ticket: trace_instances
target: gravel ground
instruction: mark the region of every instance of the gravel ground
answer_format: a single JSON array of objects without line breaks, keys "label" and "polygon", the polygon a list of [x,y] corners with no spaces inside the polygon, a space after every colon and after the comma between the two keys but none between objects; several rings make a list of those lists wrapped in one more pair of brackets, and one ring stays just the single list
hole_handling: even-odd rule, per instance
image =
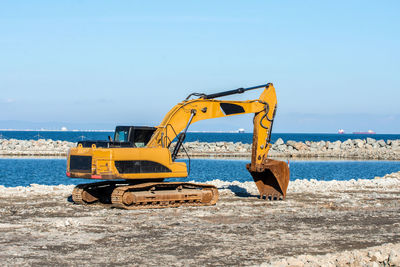
[{"label": "gravel ground", "polygon": [[250,265],[279,266],[383,266],[400,265],[400,172],[375,180],[328,181],[324,182],[297,180],[290,183],[286,201],[267,202],[256,197],[257,190],[254,183],[224,182],[217,180],[209,182],[219,187],[221,196],[217,205],[208,207],[191,207],[154,210],[122,210],[99,206],[88,206],[76,205],[68,201],[73,186],[55,186],[33,185],[29,187],[0,188],[0,260],[3,265],[65,265],[69,266],[86,265],[102,266],[106,265],[197,266],[232,265],[246,266]]}]

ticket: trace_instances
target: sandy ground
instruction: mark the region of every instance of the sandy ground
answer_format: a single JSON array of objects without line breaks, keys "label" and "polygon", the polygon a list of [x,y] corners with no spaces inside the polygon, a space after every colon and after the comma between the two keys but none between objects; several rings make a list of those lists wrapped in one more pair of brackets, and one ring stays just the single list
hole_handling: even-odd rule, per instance
[{"label": "sandy ground", "polygon": [[[290,183],[286,201],[270,202],[258,199],[254,183],[224,182],[216,180],[209,182],[219,187],[221,196],[217,205],[208,207],[186,207],[155,210],[121,210],[98,206],[75,205],[67,200],[73,186],[53,186],[33,185],[29,187],[0,188],[0,265],[65,265],[69,266],[86,265],[114,265],[195,266],[234,265],[238,266],[259,265],[293,265],[326,266],[330,265],[347,266],[375,266],[384,265],[374,255],[390,254],[393,262],[400,247],[400,172],[382,179],[320,182],[315,181],[299,180]],[[354,260],[346,254],[363,253],[365,259]]]}]

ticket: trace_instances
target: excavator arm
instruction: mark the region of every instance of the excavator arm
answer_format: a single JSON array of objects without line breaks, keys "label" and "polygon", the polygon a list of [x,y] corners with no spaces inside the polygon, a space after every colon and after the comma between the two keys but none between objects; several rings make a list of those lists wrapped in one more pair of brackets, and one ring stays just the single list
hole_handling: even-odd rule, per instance
[{"label": "excavator arm", "polygon": [[[199,99],[186,100],[176,105],[168,112],[148,143],[146,147],[169,147],[171,143],[180,133],[185,135],[185,130],[187,130],[188,126],[198,121],[244,114],[251,113],[255,113],[254,122],[255,138],[257,135],[257,143],[261,144],[255,148],[256,153],[255,156],[256,162],[260,162],[263,156],[267,154],[270,147],[269,141],[273,120],[276,110],[277,103],[275,89],[272,84],[268,84],[261,86],[253,87],[250,89],[265,88],[257,100],[237,101],[230,101],[210,99],[211,97],[220,96],[222,93],[211,95],[202,95]],[[235,89],[227,92],[237,92]]]},{"label": "excavator arm", "polygon": [[[177,143],[171,157],[174,161],[185,138],[186,132],[189,126],[193,123],[202,120],[231,116],[251,113],[255,113],[253,122],[254,126],[253,133],[252,156],[251,163],[246,166],[254,179],[259,190],[261,197],[270,198],[284,198],[289,180],[289,168],[285,162],[268,159],[267,155],[271,146],[270,141],[271,132],[277,107],[277,101],[275,89],[272,83],[248,88],[243,88],[210,95],[193,93],[199,98],[190,100],[191,95],[185,100],[174,107],[168,112],[148,143],[146,147],[169,147],[172,141],[177,137]],[[241,93],[260,88],[264,88],[259,98],[255,100],[239,101],[234,101],[216,100],[215,98]]]}]

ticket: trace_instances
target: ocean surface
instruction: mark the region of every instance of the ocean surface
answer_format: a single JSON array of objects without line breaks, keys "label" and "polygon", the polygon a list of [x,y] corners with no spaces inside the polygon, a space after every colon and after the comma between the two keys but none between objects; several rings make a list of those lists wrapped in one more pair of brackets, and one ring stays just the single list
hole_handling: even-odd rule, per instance
[{"label": "ocean surface", "polygon": [[[400,161],[290,161],[291,179],[344,180],[361,178],[368,179],[394,172],[400,171]],[[92,181],[84,179],[72,179],[65,176],[66,164],[66,159],[50,159],[0,158],[0,185],[9,186],[27,186],[33,183],[50,185],[88,183]],[[217,179],[228,181],[252,181],[252,178],[244,166],[249,161],[241,160],[199,159],[192,159],[189,177],[183,180],[201,182]],[[113,137],[113,132],[85,131],[0,131],[0,138],[30,140],[42,139],[63,140],[73,142],[81,140],[106,140],[109,135]],[[363,139],[368,137],[386,140],[400,139],[400,134],[336,134],[294,133],[274,133],[271,138],[274,143],[278,138],[282,138],[285,142],[289,140],[300,141],[344,141],[348,139]],[[252,133],[207,133],[189,132],[185,141],[216,142],[222,141],[252,143]]]},{"label": "ocean surface", "polygon": [[[0,138],[11,139],[30,140],[45,139],[60,140],[74,142],[85,140],[107,140],[108,136],[114,136],[113,132],[85,131],[0,131]],[[334,142],[338,140],[343,141],[350,139],[365,139],[368,137],[378,140],[382,139],[386,141],[389,140],[400,139],[400,134],[345,134],[299,133],[273,133],[270,141],[275,142],[278,138],[282,138],[285,142],[289,140],[298,141],[321,141],[321,140]],[[249,144],[252,143],[252,133],[213,133],[209,132],[205,133],[201,132],[188,132],[185,142],[197,141],[202,142],[217,142],[221,141],[230,142],[240,142]]]},{"label": "ocean surface", "polygon": [[[333,180],[368,179],[372,179],[376,176],[383,176],[386,174],[400,171],[400,161],[290,161],[291,180],[302,179]],[[48,159],[0,158],[0,184],[8,187],[21,186],[28,186],[31,184],[41,184],[50,185],[87,183],[96,180],[78,179],[67,178],[65,174],[66,168],[66,159]],[[169,179],[171,180],[204,182],[210,180],[219,179],[225,181],[252,181],[252,178],[244,166],[250,161],[242,160],[196,159],[191,159],[191,168],[189,177],[184,179]]]}]

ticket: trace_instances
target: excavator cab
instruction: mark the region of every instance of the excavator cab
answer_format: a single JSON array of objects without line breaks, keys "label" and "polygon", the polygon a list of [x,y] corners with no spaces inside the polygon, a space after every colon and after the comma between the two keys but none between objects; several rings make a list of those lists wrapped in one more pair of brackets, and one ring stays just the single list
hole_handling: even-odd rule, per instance
[{"label": "excavator cab", "polygon": [[153,127],[141,126],[117,126],[114,135],[114,141],[110,136],[109,141],[97,140],[93,141],[91,140],[79,141],[78,146],[86,147],[88,148],[94,145],[99,148],[124,148],[122,147],[129,148],[140,148],[145,147],[151,138],[153,134],[157,128]]},{"label": "excavator cab", "polygon": [[114,137],[114,142],[125,143],[129,143],[134,147],[145,147],[151,138],[156,129],[155,127],[139,126],[117,126],[115,130]]}]

